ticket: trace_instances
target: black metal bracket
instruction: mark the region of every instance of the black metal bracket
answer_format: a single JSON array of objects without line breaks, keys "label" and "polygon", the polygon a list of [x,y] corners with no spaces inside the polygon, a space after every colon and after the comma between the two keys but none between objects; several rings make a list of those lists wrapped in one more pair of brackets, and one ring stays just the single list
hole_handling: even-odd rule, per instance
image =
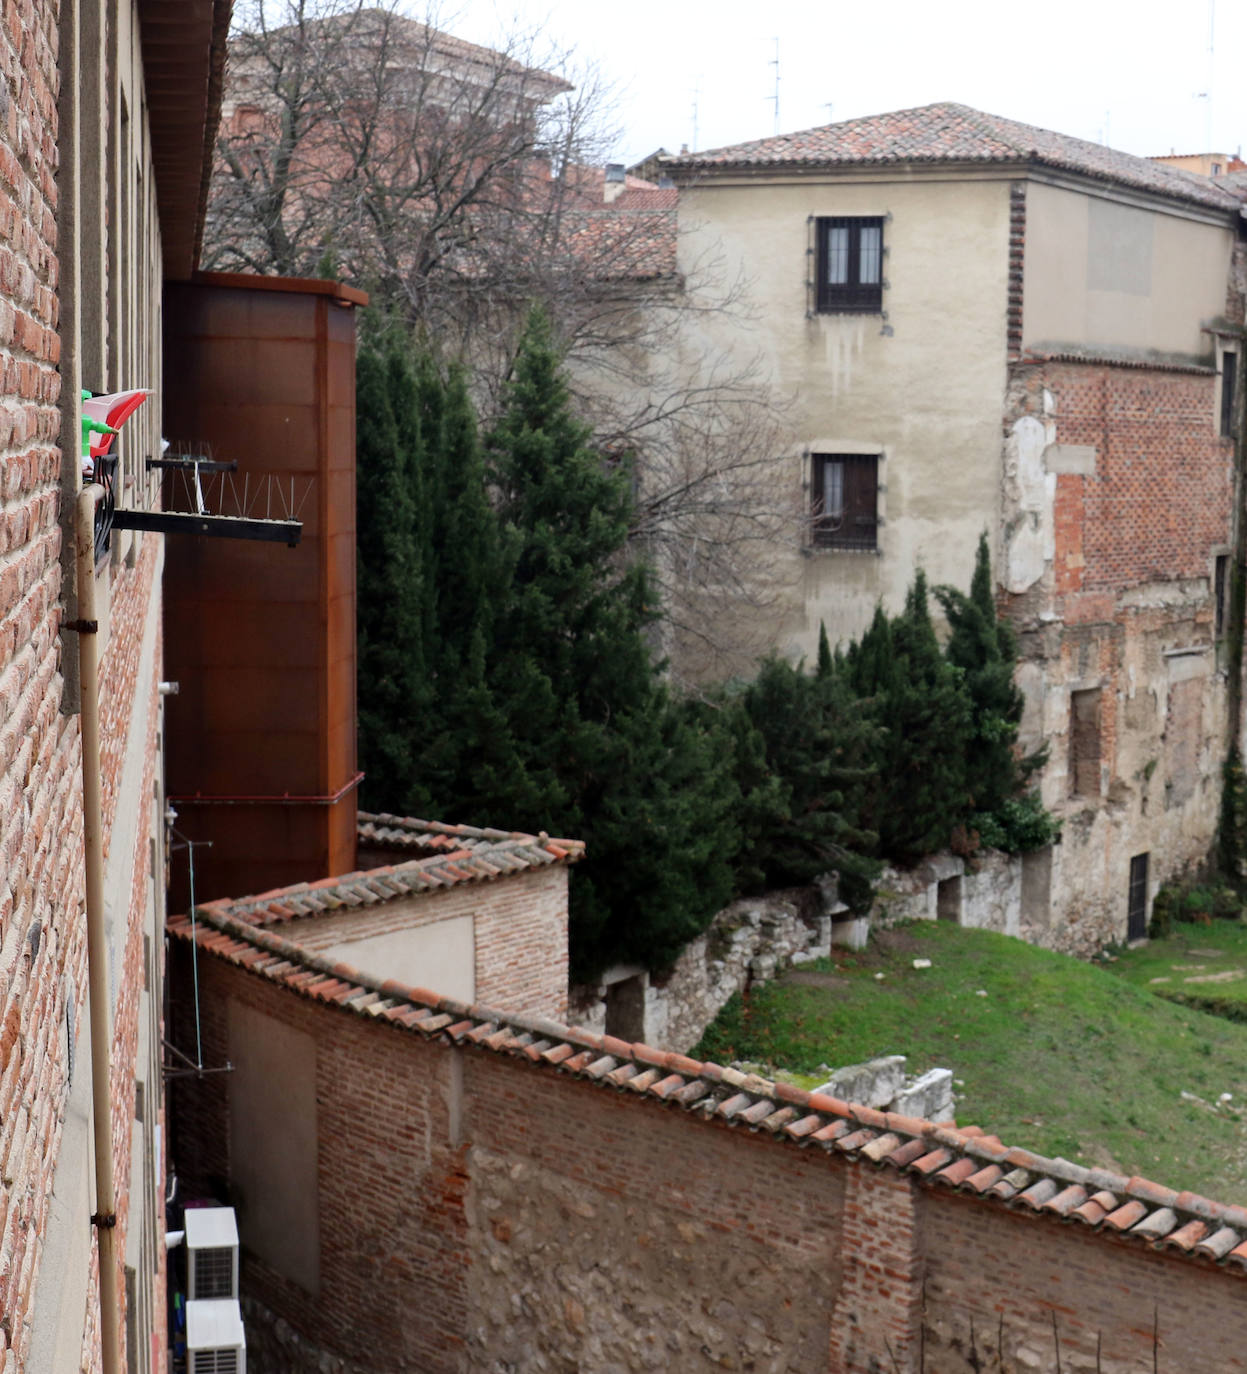
[{"label": "black metal bracket", "polygon": [[147,471],[158,470],[177,470],[209,472],[236,472],[239,466],[236,460],[216,460],[191,456],[179,456],[171,458],[145,458],[145,467]]},{"label": "black metal bracket", "polygon": [[75,619],[61,623],[63,629],[82,634],[97,634],[100,626],[98,620]]},{"label": "black metal bracket", "polygon": [[172,534],[194,534],[212,537],[283,543],[294,548],[301,539],[302,522],[176,512],[117,509],[113,512],[112,528]]},{"label": "black metal bracket", "polygon": [[115,1213],[109,1213],[105,1214],[97,1213],[93,1213],[90,1219],[93,1226],[102,1229],[112,1229],[116,1227],[117,1223],[117,1218]]}]

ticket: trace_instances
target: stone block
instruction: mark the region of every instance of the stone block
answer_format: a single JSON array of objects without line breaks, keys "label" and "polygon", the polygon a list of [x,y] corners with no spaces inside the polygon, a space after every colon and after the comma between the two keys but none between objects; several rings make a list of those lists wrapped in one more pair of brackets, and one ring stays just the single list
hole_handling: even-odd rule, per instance
[{"label": "stone block", "polygon": [[902,1087],[892,1099],[891,1110],[900,1114],[938,1121],[951,1119],[954,1115],[952,1070],[945,1068],[934,1068]]},{"label": "stone block", "polygon": [[829,922],[830,930],[829,940],[830,946],[839,946],[855,950],[863,949],[868,942],[870,927],[870,916],[865,916]]},{"label": "stone block", "polygon": [[836,1097],[844,1101],[879,1109],[888,1108],[904,1085],[906,1057],[902,1055],[880,1057],[868,1062],[836,1069],[817,1091]]}]

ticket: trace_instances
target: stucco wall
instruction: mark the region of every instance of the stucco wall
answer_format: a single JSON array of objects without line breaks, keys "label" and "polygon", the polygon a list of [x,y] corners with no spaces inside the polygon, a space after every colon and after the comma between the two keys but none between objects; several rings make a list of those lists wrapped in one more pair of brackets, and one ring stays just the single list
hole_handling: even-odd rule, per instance
[{"label": "stucco wall", "polygon": [[[801,549],[803,531],[793,531],[786,615],[767,628],[782,652],[813,657],[822,620],[833,642],[861,633],[880,598],[889,610],[899,610],[916,566],[923,565],[932,581],[968,585],[978,535],[997,530],[1000,402],[1005,383],[1010,183],[1003,179],[874,181],[812,178],[764,185],[705,183],[680,192],[681,262],[690,271],[718,254],[726,281],[740,273],[747,281],[748,323],[711,314],[690,324],[689,357],[711,359],[727,348],[741,361],[755,352],[784,414],[792,446],[775,464],[774,481],[797,493],[808,479],[805,452],[878,452],[881,516],[878,554]],[[807,314],[807,276],[813,272],[809,216],[885,215],[885,315]]]},{"label": "stucco wall", "polygon": [[1071,190],[1034,180],[1028,185],[1027,202],[1023,343],[1027,349],[1097,348],[1122,350],[1141,356],[1151,352],[1194,359],[1211,357],[1211,340],[1199,327],[1222,314],[1234,234],[1227,224],[1207,222],[1216,216],[1132,204],[1108,191]]},{"label": "stucco wall", "polygon": [[[366,972],[506,1010],[519,1010],[557,1018],[564,1016],[567,1003],[567,868],[560,863],[480,882],[464,882],[446,890],[294,921],[281,926],[281,934],[308,949],[333,956]],[[451,943],[430,929],[442,925]]]}]

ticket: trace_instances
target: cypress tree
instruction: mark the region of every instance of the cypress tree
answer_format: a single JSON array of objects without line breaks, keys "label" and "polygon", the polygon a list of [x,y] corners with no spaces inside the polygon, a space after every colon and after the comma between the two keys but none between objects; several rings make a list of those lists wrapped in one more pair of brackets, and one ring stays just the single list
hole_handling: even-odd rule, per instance
[{"label": "cypress tree", "polygon": [[366,776],[362,791],[365,804],[374,809],[401,809],[407,804],[414,759],[409,721],[420,712],[426,681],[420,634],[420,608],[425,586],[416,538],[420,452],[418,427],[414,422],[414,379],[402,351],[363,344],[357,359],[357,604],[359,757]]},{"label": "cypress tree", "polygon": [[494,628],[495,657],[491,673],[496,700],[509,720],[528,799],[520,816],[512,806],[504,823],[584,837],[588,855],[571,884],[572,958],[580,976],[622,956],[660,966],[730,895],[730,858],[735,846],[730,764],[701,719],[670,698],[649,655],[646,635],[655,617],[654,595],[645,567],[624,557],[632,503],[628,476],[591,448],[588,429],[575,418],[546,318],[534,311],[521,343],[502,414],[489,439],[494,481],[510,546],[510,594]]},{"label": "cypress tree", "polygon": [[[883,855],[908,863],[947,845],[954,828],[968,813],[966,758],[972,732],[970,703],[962,670],[947,661],[941,653],[930,616],[925,575],[920,569],[909,591],[904,612],[891,623],[889,636],[868,632],[857,667],[873,673],[875,721],[884,728],[877,757],[878,781],[872,817]],[[890,643],[890,662],[885,656]]]},{"label": "cypress tree", "polygon": [[972,710],[972,721],[966,760],[966,784],[970,806],[977,812],[994,813],[1017,792],[1025,777],[1042,759],[1031,759],[1021,768],[1014,751],[1024,701],[1013,680],[1017,646],[1012,627],[996,614],[986,533],[980,538],[969,597],[953,587],[940,587],[936,593],[951,628],[946,650],[947,660],[962,671]]},{"label": "cypress tree", "polygon": [[870,881],[878,866],[871,860],[877,837],[861,826],[865,789],[871,778],[871,755],[877,733],[843,674],[835,672],[830,655],[813,676],[776,657],[764,661],[757,676],[740,697],[740,720],[736,726],[736,750],[742,821],[742,840],[738,863],[738,883],[744,891],[807,883],[828,870],[838,873],[842,897],[856,908],[869,905]]}]

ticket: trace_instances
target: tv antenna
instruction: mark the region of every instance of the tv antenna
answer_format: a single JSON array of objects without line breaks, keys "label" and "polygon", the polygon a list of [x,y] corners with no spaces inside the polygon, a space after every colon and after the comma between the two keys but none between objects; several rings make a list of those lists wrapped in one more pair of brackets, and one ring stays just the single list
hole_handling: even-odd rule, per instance
[{"label": "tv antenna", "polygon": [[766,98],[773,102],[774,124],[774,132],[777,136],[780,131],[780,43],[778,35],[773,38],[774,48],[774,56],[769,63],[774,69],[774,82],[773,95]]},{"label": "tv antenna", "polygon": [[699,75],[695,86],[692,92],[692,104],[691,108],[692,126],[692,132],[691,151],[696,152],[699,146],[699,105],[703,76]]}]

